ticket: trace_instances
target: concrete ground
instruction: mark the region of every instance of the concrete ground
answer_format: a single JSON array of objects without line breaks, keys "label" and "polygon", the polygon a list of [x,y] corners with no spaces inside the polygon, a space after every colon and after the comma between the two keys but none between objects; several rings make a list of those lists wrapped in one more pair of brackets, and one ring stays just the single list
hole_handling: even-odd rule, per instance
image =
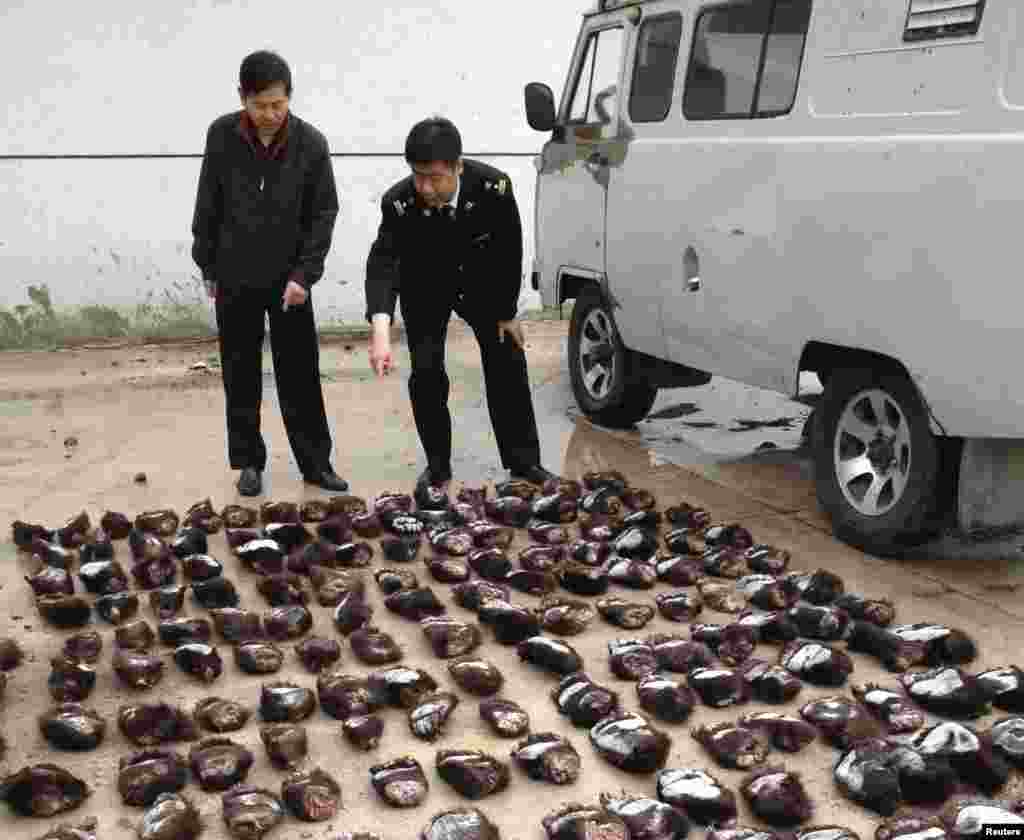
[{"label": "concrete ground", "polygon": [[[564,365],[565,322],[528,323],[530,371],[546,466],[572,478],[592,469],[615,468],[657,496],[661,508],[684,500],[706,507],[717,521],[741,522],[761,541],[792,550],[792,569],[827,568],[843,576],[848,591],[894,600],[900,622],[932,621],[962,628],[976,639],[982,653],[970,671],[1020,662],[1024,635],[1024,561],[1016,545],[962,546],[950,538],[903,561],[881,561],[834,541],[816,505],[806,457],[797,449],[804,406],[717,379],[705,387],[662,392],[652,414],[636,431],[608,433],[577,417]],[[0,355],[0,523],[21,519],[57,526],[84,508],[95,521],[108,509],[129,513],[167,506],[180,511],[209,496],[217,508],[238,500],[225,459],[223,400],[214,344]],[[27,661],[11,673],[0,713],[8,749],[1,766],[6,774],[40,761],[64,765],[94,786],[94,793],[76,812],[52,819],[27,819],[0,812],[0,829],[7,837],[35,840],[52,824],[95,815],[103,840],[133,837],[142,812],[122,805],[116,792],[117,759],[134,749],[116,729],[116,709],[123,703],[165,700],[191,708],[204,695],[231,697],[257,707],[261,679],[239,673],[224,643],[225,674],[208,687],[181,674],[168,655],[165,680],[154,690],[133,695],[118,686],[110,668],[114,628],[98,623],[105,642],[95,691],[87,702],[109,721],[106,742],[91,754],[57,754],[39,735],[36,717],[50,702],[44,691],[50,663],[68,633],[49,628],[35,611],[24,576],[33,570],[6,537],[0,544],[0,636],[16,636],[27,652]],[[475,746],[506,760],[513,743],[490,736],[477,716],[476,700],[460,691],[461,703],[443,736],[433,745],[411,738],[402,712],[384,710],[385,734],[375,751],[357,754],[342,738],[339,723],[318,710],[308,721],[310,762],[331,771],[342,784],[344,808],[330,824],[286,823],[270,837],[332,837],[340,831],[376,831],[386,840],[412,838],[438,810],[467,804],[433,770],[436,749]],[[363,342],[328,344],[321,353],[325,396],[335,436],[337,470],[367,499],[386,491],[410,491],[422,462],[406,394],[407,357],[403,349],[396,375],[374,382]],[[601,791],[655,795],[654,777],[621,773],[596,756],[584,730],[574,730],[547,697],[556,679],[518,661],[514,649],[498,646],[487,631],[480,653],[498,665],[507,678],[503,693],[529,709],[533,732],[556,731],[570,738],[583,757],[583,778],[566,789],[532,781],[514,767],[508,790],[477,803],[511,840],[541,839],[540,817],[568,801],[594,802]],[[476,485],[502,478],[482,392],[478,353],[470,333],[454,328],[448,344],[456,454],[456,483]],[[816,808],[812,824],[843,824],[869,840],[880,819],[841,797],[830,776],[837,753],[820,741],[796,756],[775,753],[770,759],[801,771]],[[418,757],[432,786],[427,802],[410,812],[387,809],[368,785],[369,766],[406,753]],[[302,484],[287,448],[268,370],[264,417],[270,456],[264,498],[296,500],[323,494]],[[699,706],[685,725],[657,724],[673,737],[668,767],[703,766],[736,791],[744,773],[719,768],[689,734],[694,725],[733,719],[760,704],[717,711]],[[372,580],[367,589],[377,623],[404,644],[405,663],[427,669],[445,689],[454,688],[443,661],[433,657],[417,626],[386,611]],[[597,620],[581,635],[567,639],[581,654],[591,677],[620,691],[624,707],[638,709],[634,687],[615,678],[608,669],[606,643],[629,634]],[[232,738],[252,748],[257,758],[248,781],[279,791],[283,776],[265,760],[256,716]],[[266,609],[250,575],[239,568],[220,534],[210,539],[210,553],[222,560],[250,610]],[[226,837],[218,795],[202,793],[194,782],[185,789],[205,817],[205,838]],[[869,659],[855,654],[854,682],[897,683]],[[290,656],[279,676],[312,687],[316,681]],[[416,568],[456,617],[472,619],[420,566]],[[329,609],[314,606],[314,633],[335,636]],[[658,617],[643,632],[686,632],[687,628]],[[792,705],[836,692],[807,685]],[[346,648],[342,661],[354,673],[370,672]],[[1003,793],[1023,797],[1024,785],[1018,776]],[[725,623],[729,616],[705,610],[702,620]],[[756,655],[774,659],[778,651],[762,645]],[[758,824],[741,805],[741,823]],[[654,591],[627,596],[652,602]],[[985,729],[997,716],[991,715],[975,723]],[[184,613],[202,612],[189,601]],[[116,548],[127,563],[127,545]],[[154,622],[147,605],[139,613]]]}]

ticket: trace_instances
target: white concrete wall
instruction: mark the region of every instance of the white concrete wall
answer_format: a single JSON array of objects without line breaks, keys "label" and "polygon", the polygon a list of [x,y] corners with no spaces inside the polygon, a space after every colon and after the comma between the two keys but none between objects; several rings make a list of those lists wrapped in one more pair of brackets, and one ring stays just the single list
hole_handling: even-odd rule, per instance
[{"label": "white concrete wall", "polygon": [[[128,308],[148,300],[160,303],[168,291],[180,302],[200,297],[199,273],[191,258],[191,222],[200,160],[190,158],[169,159],[0,160],[0,225],[0,266],[5,280],[0,285],[0,308],[27,302],[26,287],[46,283],[55,307],[97,304]],[[378,228],[380,195],[409,170],[398,157],[334,160],[341,208],[324,276],[313,291],[319,323],[359,321],[365,312],[364,269],[367,252]],[[524,224],[523,308],[539,307],[539,295],[530,288],[529,272],[533,251],[534,166],[528,157],[486,158],[512,176]]]},{"label": "white concrete wall", "polygon": [[[459,124],[467,154],[477,153],[512,176],[524,221],[527,275],[532,254],[534,169],[531,157],[544,138],[526,126],[521,90],[527,81],[544,80],[560,92],[585,1],[556,6],[537,0],[502,3],[473,0],[424,0],[418,3],[329,4],[313,0],[207,0],[170,5],[150,0],[110,0],[91,4],[62,4],[57,22],[53,6],[16,2],[0,6],[0,24],[7,36],[0,66],[5,83],[6,131],[0,142],[0,307],[25,303],[27,286],[47,283],[56,307],[95,303],[129,306],[165,292],[190,293],[196,271],[189,254],[192,205],[205,130],[215,116],[237,108],[237,72],[242,56],[257,48],[275,48],[291,63],[294,80],[293,110],[322,129],[331,143],[342,209],[317,302],[321,320],[359,320],[363,310],[363,264],[376,229],[380,194],[406,171],[400,152],[410,124],[432,113],[443,113]],[[523,305],[538,304],[526,277]]]}]

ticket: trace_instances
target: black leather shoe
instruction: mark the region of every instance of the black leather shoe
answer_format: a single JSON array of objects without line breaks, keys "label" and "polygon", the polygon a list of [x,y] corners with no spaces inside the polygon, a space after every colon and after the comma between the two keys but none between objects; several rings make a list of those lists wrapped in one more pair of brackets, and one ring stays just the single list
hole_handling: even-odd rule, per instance
[{"label": "black leather shoe", "polygon": [[515,469],[510,471],[510,477],[513,479],[524,480],[534,484],[541,485],[550,480],[557,480],[561,477],[538,465],[535,465],[525,469]]},{"label": "black leather shoe", "polygon": [[452,474],[450,470],[443,470],[433,469],[428,466],[417,478],[416,486],[440,487],[452,480]]},{"label": "black leather shoe", "polygon": [[255,468],[248,467],[243,469],[237,483],[237,488],[240,495],[247,496],[258,496],[262,491],[261,472]]},{"label": "black leather shoe", "polygon": [[327,490],[342,493],[349,491],[349,485],[347,481],[337,475],[332,468],[329,467],[315,474],[304,475],[304,481]]}]

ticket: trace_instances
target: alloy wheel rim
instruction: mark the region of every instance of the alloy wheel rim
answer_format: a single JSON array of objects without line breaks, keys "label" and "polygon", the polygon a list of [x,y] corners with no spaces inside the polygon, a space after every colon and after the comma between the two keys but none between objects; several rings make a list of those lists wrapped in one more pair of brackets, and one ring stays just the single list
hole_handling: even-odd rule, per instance
[{"label": "alloy wheel rim", "polygon": [[585,317],[580,333],[578,365],[583,385],[589,396],[596,401],[604,400],[611,392],[617,371],[618,360],[615,348],[615,331],[610,316],[603,309],[595,308]]},{"label": "alloy wheel rim", "polygon": [[909,478],[912,461],[911,436],[906,414],[890,394],[880,389],[869,389],[860,392],[847,401],[839,420],[833,442],[833,458],[836,480],[847,502],[862,515],[874,518],[888,513],[903,498]]}]

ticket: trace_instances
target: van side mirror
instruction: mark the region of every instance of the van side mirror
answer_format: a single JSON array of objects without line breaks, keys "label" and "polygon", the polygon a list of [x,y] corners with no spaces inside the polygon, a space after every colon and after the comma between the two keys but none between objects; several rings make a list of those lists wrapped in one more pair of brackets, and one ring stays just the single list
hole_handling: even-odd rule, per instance
[{"label": "van side mirror", "polygon": [[535,130],[545,132],[553,130],[556,120],[554,100],[551,88],[545,84],[535,82],[525,85],[524,97],[528,124]]}]

